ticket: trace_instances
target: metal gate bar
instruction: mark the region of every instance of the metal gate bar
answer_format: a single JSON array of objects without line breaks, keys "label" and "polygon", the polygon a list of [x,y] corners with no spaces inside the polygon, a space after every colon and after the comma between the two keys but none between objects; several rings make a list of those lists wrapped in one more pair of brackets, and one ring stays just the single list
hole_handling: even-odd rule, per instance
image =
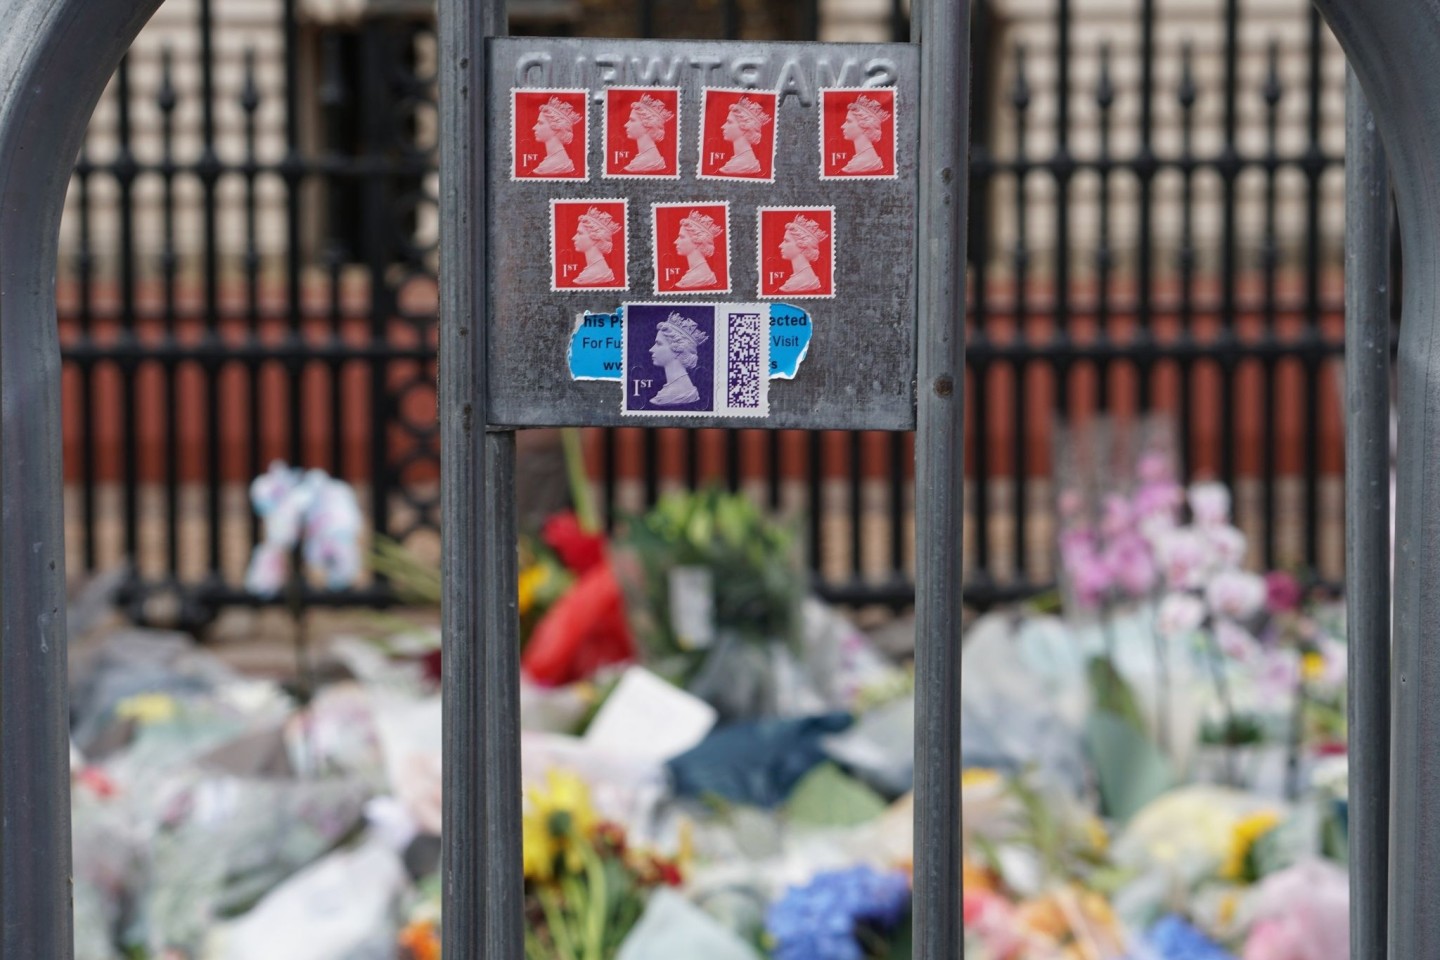
[{"label": "metal gate bar", "polygon": [[59,354],[55,291],[59,220],[69,176],[67,161],[77,155],[90,114],[113,70],[160,0],[0,0],[0,173],[0,435],[0,666],[0,948],[0,957],[69,960],[72,954],[70,805]]},{"label": "metal gate bar", "polygon": [[1386,957],[1390,736],[1390,419],[1389,178],[1374,119],[1353,72],[1347,78],[1346,173],[1346,401],[1351,414],[1346,433],[1346,483],[1349,786],[1350,956],[1362,960]]}]

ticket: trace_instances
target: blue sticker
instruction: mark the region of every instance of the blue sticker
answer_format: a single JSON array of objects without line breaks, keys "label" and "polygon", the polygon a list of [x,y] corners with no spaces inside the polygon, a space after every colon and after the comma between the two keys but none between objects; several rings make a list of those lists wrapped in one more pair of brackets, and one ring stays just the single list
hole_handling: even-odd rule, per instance
[{"label": "blue sticker", "polygon": [[587,311],[578,317],[570,342],[568,360],[572,380],[603,380],[620,381],[623,375],[622,344],[623,323],[621,313],[592,313]]},{"label": "blue sticker", "polygon": [[[568,352],[568,363],[572,380],[621,381],[623,377],[622,316],[618,310],[612,313],[594,313],[587,311],[577,317]],[[770,379],[793,379],[807,354],[812,334],[812,324],[808,313],[798,307],[784,303],[769,304],[770,313],[769,324],[770,333],[769,354]]]},{"label": "blue sticker", "polygon": [[769,361],[771,379],[793,379],[798,368],[805,358],[811,341],[812,327],[810,318],[806,311],[787,303],[773,303],[770,312],[770,328]]}]

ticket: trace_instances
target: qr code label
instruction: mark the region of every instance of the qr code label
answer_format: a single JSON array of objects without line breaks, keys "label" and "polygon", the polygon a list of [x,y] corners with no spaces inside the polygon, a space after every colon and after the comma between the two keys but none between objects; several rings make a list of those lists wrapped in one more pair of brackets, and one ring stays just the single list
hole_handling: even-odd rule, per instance
[{"label": "qr code label", "polygon": [[761,402],[761,385],[763,378],[761,372],[766,366],[760,360],[763,339],[760,313],[732,313],[729,317],[729,350],[727,382],[729,407],[740,409],[757,409]]}]

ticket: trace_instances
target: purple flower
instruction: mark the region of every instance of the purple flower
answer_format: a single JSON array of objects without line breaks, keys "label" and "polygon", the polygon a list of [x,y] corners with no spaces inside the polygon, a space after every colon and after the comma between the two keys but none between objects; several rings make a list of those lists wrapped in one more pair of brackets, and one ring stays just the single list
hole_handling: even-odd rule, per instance
[{"label": "purple flower", "polygon": [[1108,572],[1118,587],[1131,597],[1139,598],[1148,595],[1157,578],[1157,568],[1148,543],[1144,538],[1134,533],[1126,533],[1117,537],[1108,544],[1103,559]]},{"label": "purple flower", "polygon": [[1273,571],[1265,575],[1267,598],[1266,605],[1268,610],[1273,613],[1293,611],[1299,609],[1303,595],[1302,587],[1297,578],[1285,571]]},{"label": "purple flower", "polygon": [[766,928],[775,943],[774,960],[862,960],[864,953],[855,935],[857,927],[862,925],[888,932],[898,925],[909,908],[911,895],[908,879],[899,872],[880,873],[867,866],[858,866],[850,869],[819,874],[804,887],[792,887],[767,911]]}]

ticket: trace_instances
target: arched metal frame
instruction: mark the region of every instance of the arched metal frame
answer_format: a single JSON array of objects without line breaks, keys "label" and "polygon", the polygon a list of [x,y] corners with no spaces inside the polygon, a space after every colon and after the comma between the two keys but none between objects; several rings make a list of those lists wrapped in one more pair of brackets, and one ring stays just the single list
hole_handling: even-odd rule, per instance
[{"label": "arched metal frame", "polygon": [[71,168],[93,109],[116,66],[161,0],[0,0],[0,217],[0,476],[3,480],[3,523],[0,533],[0,783],[0,956],[68,960],[72,954],[68,720],[59,362],[55,293],[59,224]]},{"label": "arched metal frame", "polygon": [[[1351,769],[1351,796],[1360,817],[1362,856],[1352,858],[1353,957],[1440,957],[1440,915],[1431,902],[1440,878],[1440,709],[1440,557],[1440,260],[1440,72],[1440,5],[1434,0],[1314,0],[1343,47],[1371,109],[1384,150],[1397,205],[1405,271],[1398,363],[1399,419],[1392,642],[1385,632],[1383,568],[1390,549],[1385,513],[1370,485],[1382,482],[1381,451],[1373,435],[1388,404],[1388,384],[1375,377],[1374,347],[1365,344],[1381,327],[1374,321],[1388,277],[1360,233],[1378,217],[1373,155],[1365,161],[1370,169],[1352,171],[1347,265],[1350,435],[1346,475],[1349,504],[1347,593],[1358,621],[1351,626],[1351,655],[1363,670],[1351,676],[1352,708],[1363,711],[1351,733],[1357,767]],[[1377,715],[1387,669],[1390,700],[1388,726]],[[1389,797],[1373,785],[1388,769]],[[1388,858],[1380,859],[1377,848],[1388,836]]]}]

